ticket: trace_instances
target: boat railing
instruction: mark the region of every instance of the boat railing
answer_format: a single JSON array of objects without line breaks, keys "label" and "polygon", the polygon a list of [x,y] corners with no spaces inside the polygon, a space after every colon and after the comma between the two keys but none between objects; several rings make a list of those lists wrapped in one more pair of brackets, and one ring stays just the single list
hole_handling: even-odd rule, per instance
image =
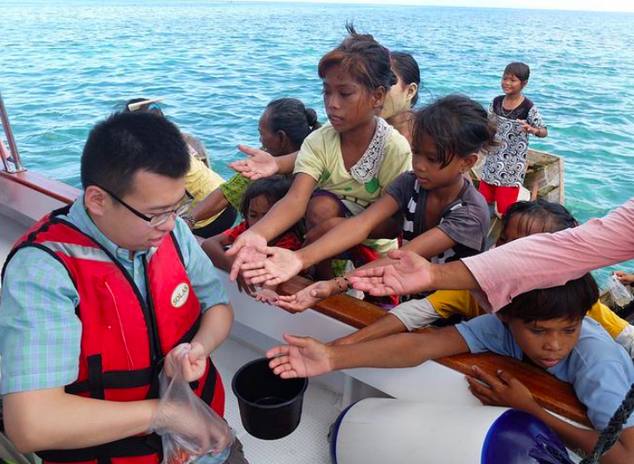
[{"label": "boat railing", "polygon": [[[552,375],[532,365],[507,357],[488,352],[477,354],[463,354],[437,359],[436,362],[466,375],[472,375],[472,367],[476,366],[494,377],[498,371],[502,370],[512,375],[522,382],[531,392],[536,401],[543,407],[575,422],[591,427],[585,406],[580,403],[576,396],[572,386],[559,380]],[[318,302],[311,308],[316,311],[345,323],[356,328],[362,328],[374,322],[388,313],[379,307],[346,295],[337,295]],[[282,294],[294,294],[313,282],[298,276],[278,286],[278,291]],[[434,329],[419,329],[420,332]]]},{"label": "boat railing", "polygon": [[0,118],[4,132],[6,137],[10,152],[6,148],[1,138],[0,141],[0,156],[2,160],[4,171],[14,174],[15,173],[25,171],[21,162],[16,142],[13,134],[8,116],[1,92],[0,93]]}]

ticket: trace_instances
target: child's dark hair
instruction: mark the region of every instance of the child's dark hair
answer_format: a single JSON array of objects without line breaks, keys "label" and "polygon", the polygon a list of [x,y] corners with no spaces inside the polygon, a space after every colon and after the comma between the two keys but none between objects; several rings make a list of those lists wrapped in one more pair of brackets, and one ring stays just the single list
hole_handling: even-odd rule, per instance
[{"label": "child's dark hair", "polygon": [[281,98],[270,102],[266,108],[268,114],[269,130],[274,133],[282,131],[287,135],[297,150],[300,148],[305,138],[313,131],[322,126],[318,121],[316,112],[311,108],[307,108],[300,100],[292,98]]},{"label": "child's dark hair", "polygon": [[338,47],[324,55],[318,63],[318,76],[324,80],[327,71],[331,66],[340,65],[344,71],[352,75],[355,80],[365,87],[373,91],[381,87],[387,90],[398,81],[392,70],[389,50],[376,41],[372,35],[357,33],[352,24],[347,24],[346,28],[349,34]]},{"label": "child's dark hair", "polygon": [[405,84],[408,85],[414,83],[418,86],[416,93],[412,99],[411,104],[412,107],[416,105],[418,98],[419,89],[421,84],[420,73],[420,69],[418,64],[411,54],[398,51],[396,51],[391,53],[392,66]]},{"label": "child's dark hair", "polygon": [[111,191],[121,198],[131,190],[134,175],[139,171],[146,171],[175,179],[185,176],[190,167],[190,157],[187,146],[178,128],[165,118],[148,112],[123,112],[113,114],[106,119],[97,123],[91,131],[85,144],[81,160],[81,179],[84,189],[94,184]]},{"label": "child's dark hair", "polygon": [[477,102],[463,95],[453,94],[441,98],[417,111],[414,123],[412,149],[413,154],[419,152],[425,134],[433,140],[437,153],[437,160],[443,168],[449,165],[456,156],[463,158],[495,144],[495,138],[496,128],[494,123],[488,119],[487,111]]},{"label": "child's dark hair", "polygon": [[552,233],[577,226],[579,224],[572,215],[563,205],[540,198],[533,201],[520,201],[513,204],[509,207],[502,219],[502,232],[504,232],[510,221],[511,217],[516,216],[520,216],[519,228],[525,231],[524,235],[528,235],[532,228],[535,221],[540,221],[542,225],[542,232]]},{"label": "child's dark hair", "polygon": [[528,65],[524,63],[520,62],[513,62],[508,64],[505,69],[503,74],[508,74],[513,75],[521,81],[528,81],[530,76],[530,69]]},{"label": "child's dark hair", "polygon": [[273,176],[271,177],[257,180],[250,184],[242,198],[240,212],[245,220],[248,216],[249,207],[251,200],[259,196],[265,196],[271,205],[272,205],[282,199],[288,192],[291,185],[291,181],[282,176]]},{"label": "child's dark hair", "polygon": [[528,322],[533,322],[542,320],[563,319],[574,321],[582,319],[585,315],[598,300],[599,292],[597,285],[591,274],[587,273],[582,277],[568,282],[564,285],[543,289],[536,289],[517,296],[507,305],[499,310],[499,315]]}]

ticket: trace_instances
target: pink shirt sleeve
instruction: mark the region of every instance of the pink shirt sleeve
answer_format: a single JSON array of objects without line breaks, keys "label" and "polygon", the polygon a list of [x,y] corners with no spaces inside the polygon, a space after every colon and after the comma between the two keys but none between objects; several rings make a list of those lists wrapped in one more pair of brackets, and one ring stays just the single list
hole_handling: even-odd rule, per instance
[{"label": "pink shirt sleeve", "polygon": [[546,288],[562,285],[568,281],[582,276],[591,270],[623,262],[634,258],[634,199],[629,201],[603,218],[593,219],[578,227],[552,234],[544,233],[524,238],[475,256],[463,259],[464,263],[478,282],[483,292],[473,292],[476,298],[487,311],[494,312],[509,303],[515,296],[537,288]]}]

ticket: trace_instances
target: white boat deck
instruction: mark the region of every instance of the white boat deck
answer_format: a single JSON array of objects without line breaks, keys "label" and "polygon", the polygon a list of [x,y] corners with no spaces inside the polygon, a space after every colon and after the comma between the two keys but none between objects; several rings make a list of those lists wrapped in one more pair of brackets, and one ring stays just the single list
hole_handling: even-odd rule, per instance
[{"label": "white boat deck", "polygon": [[342,395],[329,390],[326,386],[311,379],[304,398],[302,417],[298,428],[289,436],[278,440],[268,441],[255,438],[247,433],[241,423],[236,397],[231,390],[231,380],[238,369],[249,361],[264,356],[262,353],[234,338],[230,338],[214,353],[213,359],[222,376],[226,392],[226,407],[225,418],[234,429],[244,448],[245,455],[251,464],[331,464],[327,437],[330,426],[339,415]]}]

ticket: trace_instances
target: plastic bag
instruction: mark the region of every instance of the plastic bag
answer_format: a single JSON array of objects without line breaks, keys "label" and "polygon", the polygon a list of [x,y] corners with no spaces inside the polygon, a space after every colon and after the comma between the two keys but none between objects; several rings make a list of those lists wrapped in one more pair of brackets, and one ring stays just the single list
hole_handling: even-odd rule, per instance
[{"label": "plastic bag", "polygon": [[627,305],[633,298],[632,294],[629,291],[618,279],[616,275],[613,274],[611,277],[611,281],[609,291],[613,300],[618,306],[623,307]]},{"label": "plastic bag", "polygon": [[168,378],[163,370],[160,380],[160,399],[158,407],[152,419],[151,430],[162,436],[164,459],[162,464],[189,464],[204,456],[204,464],[220,464],[228,458],[231,445],[234,439],[231,429],[225,421],[197,396],[193,392],[188,382],[184,380],[182,367],[187,360],[187,355],[190,348],[189,344],[178,345],[175,355],[176,363],[173,379]]}]

